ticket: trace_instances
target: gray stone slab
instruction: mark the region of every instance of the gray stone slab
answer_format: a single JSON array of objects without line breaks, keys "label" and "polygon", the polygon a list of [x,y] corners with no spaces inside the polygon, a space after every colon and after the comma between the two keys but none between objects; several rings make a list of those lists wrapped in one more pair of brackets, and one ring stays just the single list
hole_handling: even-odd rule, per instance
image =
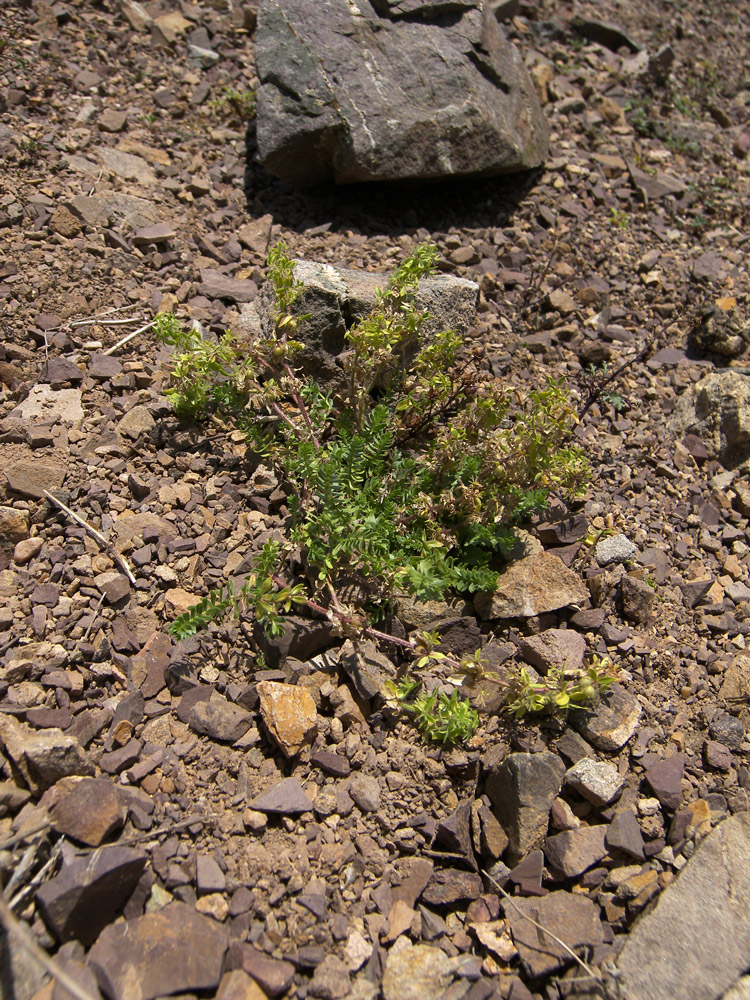
[{"label": "gray stone slab", "polygon": [[618,963],[627,1000],[718,1000],[747,969],[750,962],[750,814],[742,813],[725,820],[705,839],[674,883],[664,890],[655,907],[641,918],[633,928],[619,956]]}]

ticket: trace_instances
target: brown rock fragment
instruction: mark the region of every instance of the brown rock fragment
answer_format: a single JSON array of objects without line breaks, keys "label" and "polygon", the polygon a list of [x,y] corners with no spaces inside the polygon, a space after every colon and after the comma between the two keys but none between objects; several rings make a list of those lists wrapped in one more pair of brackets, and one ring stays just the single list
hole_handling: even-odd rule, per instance
[{"label": "brown rock fragment", "polygon": [[314,699],[306,688],[270,681],[262,681],[257,684],[262,718],[271,736],[288,758],[295,756],[305,744],[311,742],[317,732],[317,715]]},{"label": "brown rock fragment", "polygon": [[65,238],[71,238],[77,235],[81,231],[82,227],[81,221],[70,209],[63,205],[58,205],[51,218],[49,224],[51,231]]},{"label": "brown rock fragment", "polygon": [[568,949],[578,950],[603,942],[603,932],[596,905],[590,899],[559,890],[541,898],[514,899],[515,907],[508,906],[506,914],[509,922],[512,936],[527,974],[535,978],[553,972],[570,964],[573,960],[567,950],[529,921],[527,915],[566,944]]},{"label": "brown rock fragment", "polygon": [[560,558],[548,552],[537,552],[513,562],[500,574],[495,592],[479,594],[475,599],[475,607],[482,620],[501,618],[529,617],[558,609],[573,604],[581,604],[588,600],[589,592],[579,577],[564,565]]},{"label": "brown rock fragment", "polygon": [[121,847],[106,847],[86,856],[77,858],[63,867],[60,873],[43,884],[37,892],[36,899],[46,923],[59,941],[77,940],[86,946],[90,945],[123,905],[135,887],[146,865],[147,857],[143,852]]},{"label": "brown rock fragment", "polygon": [[54,829],[92,847],[98,847],[108,835],[124,826],[126,811],[113,785],[109,780],[101,778],[84,778],[69,792],[61,798],[53,808],[51,818]]},{"label": "brown rock fragment", "polygon": [[267,995],[255,981],[243,969],[235,969],[223,975],[216,994],[216,1000],[267,1000]]},{"label": "brown rock fragment", "polygon": [[199,915],[191,906],[175,901],[157,912],[106,927],[90,951],[88,961],[95,971],[102,991],[112,1000],[153,1000],[157,997],[203,990],[215,990],[220,980],[228,939],[227,931],[212,919]]},{"label": "brown rock fragment", "polygon": [[276,997],[285,993],[291,984],[295,973],[295,966],[290,962],[273,958],[265,954],[249,944],[236,942],[232,945],[227,956],[226,966],[227,970],[241,969],[252,977],[269,997]]},{"label": "brown rock fragment", "polygon": [[29,531],[29,515],[27,511],[20,510],[10,506],[0,506],[0,545],[13,546],[27,538]]}]

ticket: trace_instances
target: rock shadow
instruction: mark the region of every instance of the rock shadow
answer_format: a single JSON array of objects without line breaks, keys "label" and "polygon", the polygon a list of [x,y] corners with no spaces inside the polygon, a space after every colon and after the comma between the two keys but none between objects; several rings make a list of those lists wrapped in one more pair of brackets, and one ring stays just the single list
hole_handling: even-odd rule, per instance
[{"label": "rock shadow", "polygon": [[424,240],[432,232],[446,232],[453,228],[494,228],[509,225],[519,206],[529,196],[544,168],[492,177],[461,177],[439,180],[377,182],[343,185],[326,184],[306,189],[294,189],[273,176],[258,162],[254,123],[250,123],[246,136],[246,163],[244,186],[248,212],[255,216],[272,213],[275,223],[301,234],[320,227],[321,232],[352,231],[364,236],[385,236],[395,239],[402,235],[414,235],[425,229]]}]

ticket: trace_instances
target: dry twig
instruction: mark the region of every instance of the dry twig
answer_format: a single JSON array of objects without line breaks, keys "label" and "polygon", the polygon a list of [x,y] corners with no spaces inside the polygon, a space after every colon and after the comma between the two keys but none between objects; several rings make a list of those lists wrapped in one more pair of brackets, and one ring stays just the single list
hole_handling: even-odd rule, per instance
[{"label": "dry twig", "polygon": [[601,976],[581,958],[561,939],[527,914],[518,906],[514,900],[497,881],[487,871],[481,872],[493,883],[500,894],[514,909],[517,913],[550,938],[562,948],[585,972],[588,976],[597,981],[601,981]]},{"label": "dry twig", "polygon": [[123,346],[140,334],[155,326],[155,321],[151,321],[138,329],[128,334],[110,348],[103,352],[103,356],[109,356],[116,352],[119,348]]},{"label": "dry twig", "polygon": [[50,501],[62,509],[65,514],[82,527],[106,549],[122,569],[131,584],[135,586],[136,580],[125,559],[116,549],[114,545],[97,530],[51,493],[44,489],[44,496]]}]

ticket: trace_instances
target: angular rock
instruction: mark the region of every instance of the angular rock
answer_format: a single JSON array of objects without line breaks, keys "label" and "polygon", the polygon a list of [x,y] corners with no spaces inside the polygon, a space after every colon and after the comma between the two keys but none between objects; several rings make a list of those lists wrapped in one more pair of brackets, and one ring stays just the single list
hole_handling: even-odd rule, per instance
[{"label": "angular rock", "polygon": [[[539,166],[547,156],[547,128],[534,88],[518,52],[510,45],[495,17],[472,4],[454,12],[452,26],[435,20],[441,11],[423,3],[422,19],[398,20],[385,4],[351,6],[340,0],[325,5],[311,23],[305,0],[261,0],[258,10],[256,58],[261,85],[257,103],[258,155],[265,167],[289,183],[301,186],[321,183],[500,174]],[[391,112],[394,107],[402,109],[396,120]]]},{"label": "angular rock", "polygon": [[224,892],[226,886],[226,876],[215,859],[208,855],[198,855],[196,862],[196,886],[200,894]]},{"label": "angular rock", "polygon": [[434,843],[434,846],[455,854],[461,854],[474,864],[474,859],[471,829],[471,801],[465,801],[452,814],[439,822]]},{"label": "angular rock", "polygon": [[384,944],[391,944],[401,935],[409,931],[416,915],[416,911],[403,900],[396,900],[392,904],[388,913],[388,919],[387,930],[385,934],[380,937]]},{"label": "angular rock", "polygon": [[135,441],[143,434],[148,434],[155,426],[155,420],[148,408],[145,405],[139,404],[132,407],[120,420],[117,425],[118,433],[127,436]]},{"label": "angular rock", "polygon": [[624,785],[625,781],[614,764],[589,758],[583,758],[567,771],[565,778],[565,785],[572,788],[595,806],[604,806],[614,801],[620,793]]},{"label": "angular rock", "polygon": [[620,598],[622,610],[624,617],[638,624],[646,624],[651,618],[657,602],[657,595],[653,588],[646,582],[630,575],[626,575],[622,579],[620,585]]},{"label": "angular rock", "polygon": [[400,900],[406,903],[412,909],[432,877],[434,870],[434,863],[428,858],[411,858],[406,860],[401,870],[402,874],[401,884],[393,888],[392,895],[394,902]]},{"label": "angular rock", "polygon": [[220,980],[223,962],[228,943],[227,931],[211,919],[196,913],[192,907],[180,902],[173,902],[156,912],[106,927],[89,953],[88,962],[94,970],[103,993],[111,1000],[150,1000],[175,993],[215,990]]},{"label": "angular rock", "polygon": [[747,956],[750,952],[750,813],[740,813],[724,821],[703,841],[676,880],[662,892],[655,906],[639,920],[630,932],[617,959],[625,1000],[718,1000],[747,969]]},{"label": "angular rock", "polygon": [[[131,680],[139,688],[145,700],[153,698],[166,686],[165,672],[169,664],[172,645],[171,637],[161,632],[154,632],[140,650],[131,660]],[[115,625],[121,619],[116,619]]]},{"label": "angular rock", "polygon": [[429,997],[441,997],[452,978],[454,967],[450,958],[441,949],[422,944],[414,945],[405,937],[401,937],[388,952],[382,983],[382,987],[384,1000],[424,1000]]},{"label": "angular rock", "polygon": [[481,878],[476,874],[456,869],[441,869],[434,872],[421,897],[424,902],[430,905],[439,906],[452,904],[460,901],[476,899],[483,893],[483,886]]},{"label": "angular rock", "polygon": [[113,784],[109,780],[100,778],[83,778],[73,789],[58,800],[51,812],[51,821],[53,829],[89,846],[97,847],[112,833],[124,826],[127,811]]},{"label": "angular rock", "polygon": [[156,245],[174,239],[176,233],[168,223],[158,223],[154,225],[138,229],[132,236],[132,241],[135,246],[141,246]]},{"label": "angular rock", "polygon": [[481,801],[472,804],[472,819],[474,850],[484,858],[498,860],[509,845],[509,839],[502,826],[490,808]]},{"label": "angular rock", "polygon": [[269,681],[260,681],[257,686],[262,717],[270,735],[279,746],[286,757],[290,758],[298,754],[303,745],[312,741],[317,733],[317,715],[315,702],[309,691],[305,688]]},{"label": "angular rock", "polygon": [[499,766],[490,770],[486,781],[485,790],[491,801],[493,810],[509,839],[510,862],[515,863],[531,850],[541,846],[546,835],[551,806],[561,789],[565,768],[564,763],[554,754],[546,752],[537,754],[525,753],[510,753]]},{"label": "angular rock", "polygon": [[540,930],[526,918],[528,916],[562,941],[569,948],[581,955],[585,955],[585,950],[603,942],[603,930],[599,916],[599,907],[588,898],[563,891],[557,891],[540,898],[514,898],[515,907],[507,906],[506,913],[514,943],[518,950],[520,959],[528,975],[534,978],[552,973],[570,964],[573,960],[568,952],[551,937]]},{"label": "angular rock", "polygon": [[[0,545],[10,547],[22,542],[28,538],[29,530],[29,513],[9,506],[0,506]],[[14,552],[14,560],[18,562],[16,558]]]},{"label": "angular rock", "polygon": [[110,146],[100,146],[97,151],[97,155],[107,170],[123,180],[132,180],[146,186],[156,185],[157,177],[154,171],[142,157],[133,155]]},{"label": "angular rock", "polygon": [[114,846],[101,848],[88,856],[77,857],[63,867],[60,873],[47,881],[37,890],[36,900],[46,924],[60,942],[76,939],[88,947],[123,906],[134,889],[144,870],[148,859],[145,853],[134,849]]},{"label": "angular rock", "polygon": [[534,616],[571,605],[585,603],[589,598],[589,592],[577,574],[567,568],[559,557],[547,552],[539,552],[513,562],[499,575],[496,592],[479,594],[474,599],[475,610],[483,620]]},{"label": "angular rock", "polygon": [[386,689],[386,682],[392,678],[395,668],[385,655],[380,652],[371,640],[358,643],[356,649],[351,641],[347,640],[340,650],[339,663],[351,680],[359,696],[365,700],[384,694]]},{"label": "angular rock", "polygon": [[350,976],[347,965],[334,955],[327,955],[316,968],[308,988],[308,995],[319,998],[319,1000],[341,1000],[349,994],[350,988]]},{"label": "angular rock", "polygon": [[571,629],[554,629],[548,629],[536,636],[524,637],[519,638],[519,650],[524,659],[544,675],[551,668],[574,674],[581,670],[586,649],[586,641],[581,634]]},{"label": "angular rock", "polygon": [[258,287],[255,282],[249,279],[235,279],[220,271],[201,268],[201,283],[198,287],[200,294],[212,299],[220,299],[235,303],[250,303],[258,296]]},{"label": "angular rock", "polygon": [[8,715],[0,714],[0,743],[25,783],[36,796],[62,778],[74,775],[88,776],[93,774],[93,767],[77,740],[57,729],[50,729],[39,733]]},{"label": "angular rock", "polygon": [[[505,919],[470,923],[468,927],[483,947],[488,949],[504,963],[510,963],[517,955],[517,950],[510,937],[508,925]],[[492,994],[487,991],[486,995],[491,998]],[[485,992],[478,995],[485,996]]]},{"label": "angular rock", "polygon": [[606,834],[605,841],[608,850],[618,850],[628,854],[632,857],[639,860],[644,859],[644,844],[643,835],[635,813],[632,809],[624,809],[617,813],[610,824]]},{"label": "angular rock", "polygon": [[226,971],[240,969],[247,973],[262,989],[267,996],[272,997],[280,996],[286,992],[291,984],[295,973],[295,966],[290,962],[277,959],[266,955],[249,944],[243,943],[234,943],[228,951],[226,963]]},{"label": "angular rock", "polygon": [[[52,423],[58,421],[68,425],[76,425],[84,419],[81,389],[54,389],[49,385],[41,382],[33,386],[27,397],[7,415],[6,422],[22,421],[27,425],[35,423]],[[79,377],[82,373],[78,370]]]},{"label": "angular rock", "polygon": [[94,583],[107,600],[108,604],[114,604],[126,597],[130,594],[130,583],[127,577],[123,574],[113,571],[109,571],[98,575],[94,578]]},{"label": "angular rock", "polygon": [[704,579],[684,581],[679,583],[679,587],[683,595],[685,605],[690,608],[694,608],[707,594],[714,582],[712,576]]},{"label": "angular rock", "polygon": [[601,697],[598,705],[570,711],[570,722],[586,740],[603,752],[614,753],[620,750],[634,734],[637,729],[642,711],[640,704],[621,684],[613,684]]},{"label": "angular rock", "polygon": [[42,499],[45,490],[53,493],[62,486],[66,475],[65,467],[55,462],[35,460],[21,460],[5,470],[6,479],[11,490],[19,495],[33,499]]},{"label": "angular rock", "polygon": [[225,698],[214,691],[209,700],[196,702],[189,711],[188,724],[193,731],[209,736],[213,739],[223,742],[234,742],[242,737],[252,725],[253,717],[244,709],[230,702]]},{"label": "angular rock", "polygon": [[52,231],[65,238],[69,239],[75,236],[80,232],[82,227],[80,221],[77,217],[70,209],[63,205],[58,205],[52,215],[49,222],[49,226]]},{"label": "angular rock", "polygon": [[678,439],[687,434],[696,434],[706,447],[709,457],[718,459],[726,468],[734,468],[750,458],[750,377],[730,370],[712,373],[687,390],[678,400],[666,428]]},{"label": "angular rock", "polygon": [[714,719],[709,727],[709,733],[712,738],[733,750],[738,750],[745,738],[746,730],[742,722],[737,718],[727,713],[722,713]]},{"label": "angular rock", "polygon": [[592,867],[606,855],[605,837],[607,826],[597,825],[568,830],[547,838],[544,849],[548,867],[555,878],[563,879],[576,877]]},{"label": "angular rock", "polygon": [[258,984],[242,969],[236,969],[224,973],[216,993],[216,1000],[267,1000],[267,996]]},{"label": "angular rock", "polygon": [[624,562],[633,557],[637,551],[637,547],[622,533],[603,537],[597,544],[594,551],[595,557],[601,567],[612,564]]},{"label": "angular rock", "polygon": [[347,784],[347,791],[357,806],[364,812],[375,812],[380,808],[381,800],[381,792],[379,780],[374,776],[359,772],[352,775]]},{"label": "angular rock", "polygon": [[67,382],[79,382],[85,377],[83,372],[76,364],[63,357],[55,356],[49,358],[42,367],[39,379],[39,383]]},{"label": "angular rock", "polygon": [[99,380],[108,380],[122,373],[122,363],[115,357],[102,354],[92,354],[88,363],[87,372],[90,377]]},{"label": "angular rock", "polygon": [[682,800],[682,789],[681,782],[687,757],[682,753],[678,753],[657,762],[647,768],[645,777],[655,796],[665,808],[672,810],[679,808]]},{"label": "angular rock", "polygon": [[324,750],[319,750],[311,755],[311,763],[315,766],[319,767],[327,773],[337,777],[348,777],[351,771],[351,765],[347,758],[342,754],[338,754],[332,751]]},{"label": "angular rock", "polygon": [[305,793],[300,782],[295,778],[285,778],[253,799],[249,804],[250,808],[260,812],[284,815],[296,815],[313,810],[313,805]]},{"label": "angular rock", "polygon": [[685,182],[675,176],[659,170],[654,174],[648,173],[640,169],[634,164],[628,163],[628,169],[632,184],[638,192],[640,197],[647,205],[649,201],[657,201],[668,196],[680,196],[685,193],[686,187]]},{"label": "angular rock", "polygon": [[713,740],[706,740],[704,744],[704,760],[707,766],[713,768],[724,771],[728,771],[731,767],[733,762],[733,754],[731,750],[723,744]]}]

